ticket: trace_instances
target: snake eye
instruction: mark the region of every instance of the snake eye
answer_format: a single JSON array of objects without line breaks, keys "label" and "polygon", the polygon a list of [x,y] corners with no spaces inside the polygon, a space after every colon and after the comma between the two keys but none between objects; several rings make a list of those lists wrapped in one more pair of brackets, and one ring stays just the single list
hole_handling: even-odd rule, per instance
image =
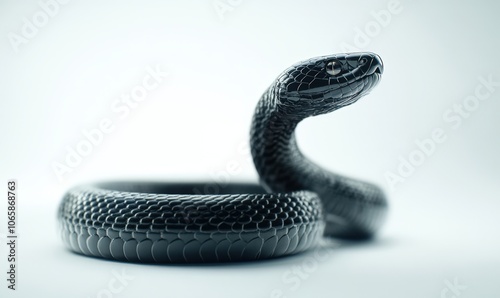
[{"label": "snake eye", "polygon": [[336,75],[340,73],[342,69],[341,70],[341,65],[339,61],[331,61],[327,63],[326,68],[326,72],[331,75]]},{"label": "snake eye", "polygon": [[360,64],[365,64],[367,61],[367,59],[365,58],[361,58],[359,61]]}]

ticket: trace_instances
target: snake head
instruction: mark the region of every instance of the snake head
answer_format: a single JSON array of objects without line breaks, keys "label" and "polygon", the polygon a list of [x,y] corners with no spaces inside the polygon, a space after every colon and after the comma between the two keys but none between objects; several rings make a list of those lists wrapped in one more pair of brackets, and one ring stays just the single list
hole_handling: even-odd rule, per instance
[{"label": "snake head", "polygon": [[366,94],[377,84],[383,71],[383,64],[381,59],[377,54],[366,52],[359,53],[338,54],[318,57],[297,63],[284,71],[278,78],[276,86],[281,104],[288,107],[299,106],[305,113],[309,111],[308,116],[322,114],[353,103]]}]

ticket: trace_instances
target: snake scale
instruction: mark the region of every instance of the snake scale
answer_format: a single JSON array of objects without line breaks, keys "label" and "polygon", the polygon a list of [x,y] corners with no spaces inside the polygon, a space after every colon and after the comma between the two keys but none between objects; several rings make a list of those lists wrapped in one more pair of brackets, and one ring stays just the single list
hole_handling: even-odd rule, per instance
[{"label": "snake scale", "polygon": [[371,53],[350,53],[317,57],[298,63],[283,71],[264,93],[257,105],[251,126],[250,139],[251,153],[262,184],[230,184],[221,188],[219,194],[196,194],[192,191],[210,185],[201,183],[121,182],[96,183],[72,188],[63,197],[58,214],[63,242],[73,251],[84,255],[131,262],[182,263],[244,261],[276,257],[298,253],[316,245],[319,239],[324,236],[348,239],[364,239],[372,237],[384,220],[388,204],[383,193],[377,186],[332,173],[308,160],[298,149],[294,132],[298,123],[308,117],[328,113],[351,104],[365,95],[378,83],[383,71],[383,63],[378,55]]}]

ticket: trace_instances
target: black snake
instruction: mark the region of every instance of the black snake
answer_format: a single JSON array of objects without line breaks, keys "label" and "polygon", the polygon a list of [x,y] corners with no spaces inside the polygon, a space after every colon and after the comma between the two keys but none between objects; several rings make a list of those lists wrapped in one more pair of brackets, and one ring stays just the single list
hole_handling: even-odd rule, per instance
[{"label": "black snake", "polygon": [[193,189],[203,189],[204,184],[186,183],[122,182],[102,183],[77,187],[68,191],[63,198],[58,214],[63,240],[72,251],[86,255],[133,262],[214,262],[252,260],[282,256],[303,251],[316,244],[318,239],[323,236],[356,239],[371,237],[384,221],[387,203],[383,192],[374,185],[334,174],[311,162],[301,154],[296,143],[294,131],[299,122],[308,117],[327,113],[351,104],[369,92],[378,83],[384,67],[379,56],[372,53],[352,53],[316,57],[296,64],[285,70],[264,93],[257,105],[251,128],[251,152],[262,186],[247,184],[231,184],[222,188],[220,194],[194,194]]}]

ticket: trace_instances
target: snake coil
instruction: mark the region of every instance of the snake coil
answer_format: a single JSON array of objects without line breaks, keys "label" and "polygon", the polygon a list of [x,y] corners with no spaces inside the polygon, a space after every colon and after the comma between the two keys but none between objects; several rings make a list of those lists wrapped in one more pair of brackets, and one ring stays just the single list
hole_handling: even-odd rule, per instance
[{"label": "snake coil", "polygon": [[264,93],[257,105],[251,126],[250,141],[252,155],[262,186],[250,184],[228,184],[219,195],[193,195],[193,189],[202,188],[208,184],[184,183],[125,182],[100,183],[75,187],[64,195],[58,214],[63,242],[73,251],[85,255],[125,261],[166,263],[243,261],[283,256],[303,251],[316,244],[322,236],[356,239],[371,237],[382,224],[387,210],[387,203],[383,192],[376,186],[329,172],[305,158],[298,149],[294,133],[297,123],[308,117],[328,113],[353,103],[368,93],[378,83],[384,67],[379,56],[372,53],[353,53],[317,57],[296,64],[285,70]]}]

